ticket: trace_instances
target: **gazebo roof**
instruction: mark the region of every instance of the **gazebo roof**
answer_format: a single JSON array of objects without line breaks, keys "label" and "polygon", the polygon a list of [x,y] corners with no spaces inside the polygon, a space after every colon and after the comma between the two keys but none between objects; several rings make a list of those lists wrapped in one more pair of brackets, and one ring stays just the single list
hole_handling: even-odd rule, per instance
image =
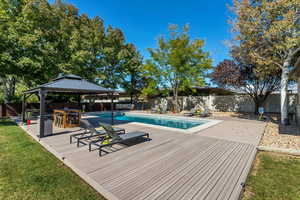
[{"label": "gazebo roof", "polygon": [[88,81],[80,77],[75,75],[69,74],[70,75],[65,75],[57,78],[47,83],[38,86],[32,89],[25,91],[24,94],[33,93],[42,90],[49,92],[56,93],[66,93],[85,94],[95,94],[108,93],[112,93],[116,91],[110,89],[104,88],[98,85]]}]

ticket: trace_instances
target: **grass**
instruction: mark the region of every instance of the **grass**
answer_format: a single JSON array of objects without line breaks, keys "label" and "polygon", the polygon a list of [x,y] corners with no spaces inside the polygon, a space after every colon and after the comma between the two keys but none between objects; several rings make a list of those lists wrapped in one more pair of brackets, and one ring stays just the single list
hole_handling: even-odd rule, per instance
[{"label": "grass", "polygon": [[11,200],[57,200],[65,199],[70,200],[104,200],[104,198],[75,174],[59,160],[54,156],[43,148],[40,144],[35,141],[22,130],[13,123],[6,120],[0,120],[0,199]]},{"label": "grass", "polygon": [[259,152],[255,161],[254,166],[248,179],[246,185],[246,189],[242,200],[300,200],[300,159],[296,157],[279,154],[264,152]]}]

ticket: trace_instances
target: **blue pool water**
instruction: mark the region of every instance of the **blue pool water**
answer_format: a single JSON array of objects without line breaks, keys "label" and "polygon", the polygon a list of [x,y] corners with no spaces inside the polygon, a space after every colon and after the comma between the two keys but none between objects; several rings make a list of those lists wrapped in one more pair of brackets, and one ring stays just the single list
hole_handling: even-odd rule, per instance
[{"label": "blue pool water", "polygon": [[[134,122],[156,125],[174,128],[183,129],[187,129],[204,124],[207,121],[191,121],[179,119],[164,117],[148,116],[133,114],[128,114],[124,115],[120,114],[115,114],[114,119],[116,120]],[[111,114],[109,113],[106,113],[102,114],[96,115],[103,118],[111,118]]]}]

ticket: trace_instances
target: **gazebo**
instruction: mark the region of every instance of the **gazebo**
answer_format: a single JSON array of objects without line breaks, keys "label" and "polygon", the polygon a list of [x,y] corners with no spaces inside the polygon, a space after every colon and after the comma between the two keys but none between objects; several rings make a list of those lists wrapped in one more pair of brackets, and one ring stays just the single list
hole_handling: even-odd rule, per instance
[{"label": "gazebo", "polygon": [[[49,93],[64,94],[69,94],[78,95],[78,100],[80,104],[80,99],[81,95],[100,94],[108,94],[111,98],[111,112],[113,113],[113,102],[114,94],[116,91],[102,87],[86,80],[78,76],[70,74],[71,75],[67,75],[61,76],[47,83],[38,86],[27,91],[23,92],[22,107],[22,121],[25,122],[25,109],[26,100],[31,94],[35,94],[39,95],[40,103],[40,118],[39,137],[44,137],[44,124],[46,117],[46,100],[45,102],[46,97]],[[112,115],[112,121],[113,119],[113,114]]]}]

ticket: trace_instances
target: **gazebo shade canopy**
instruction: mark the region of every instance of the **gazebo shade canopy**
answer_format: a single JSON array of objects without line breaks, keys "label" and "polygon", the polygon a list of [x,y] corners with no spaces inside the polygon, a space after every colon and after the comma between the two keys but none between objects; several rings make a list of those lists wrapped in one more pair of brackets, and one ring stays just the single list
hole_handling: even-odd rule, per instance
[{"label": "gazebo shade canopy", "polygon": [[59,77],[47,83],[41,85],[29,90],[25,91],[24,94],[34,93],[35,92],[39,92],[40,90],[44,90],[53,93],[64,93],[85,94],[95,94],[108,93],[112,93],[116,91],[110,89],[104,88],[100,86],[86,80],[78,76],[74,75],[65,75],[60,77]]}]

